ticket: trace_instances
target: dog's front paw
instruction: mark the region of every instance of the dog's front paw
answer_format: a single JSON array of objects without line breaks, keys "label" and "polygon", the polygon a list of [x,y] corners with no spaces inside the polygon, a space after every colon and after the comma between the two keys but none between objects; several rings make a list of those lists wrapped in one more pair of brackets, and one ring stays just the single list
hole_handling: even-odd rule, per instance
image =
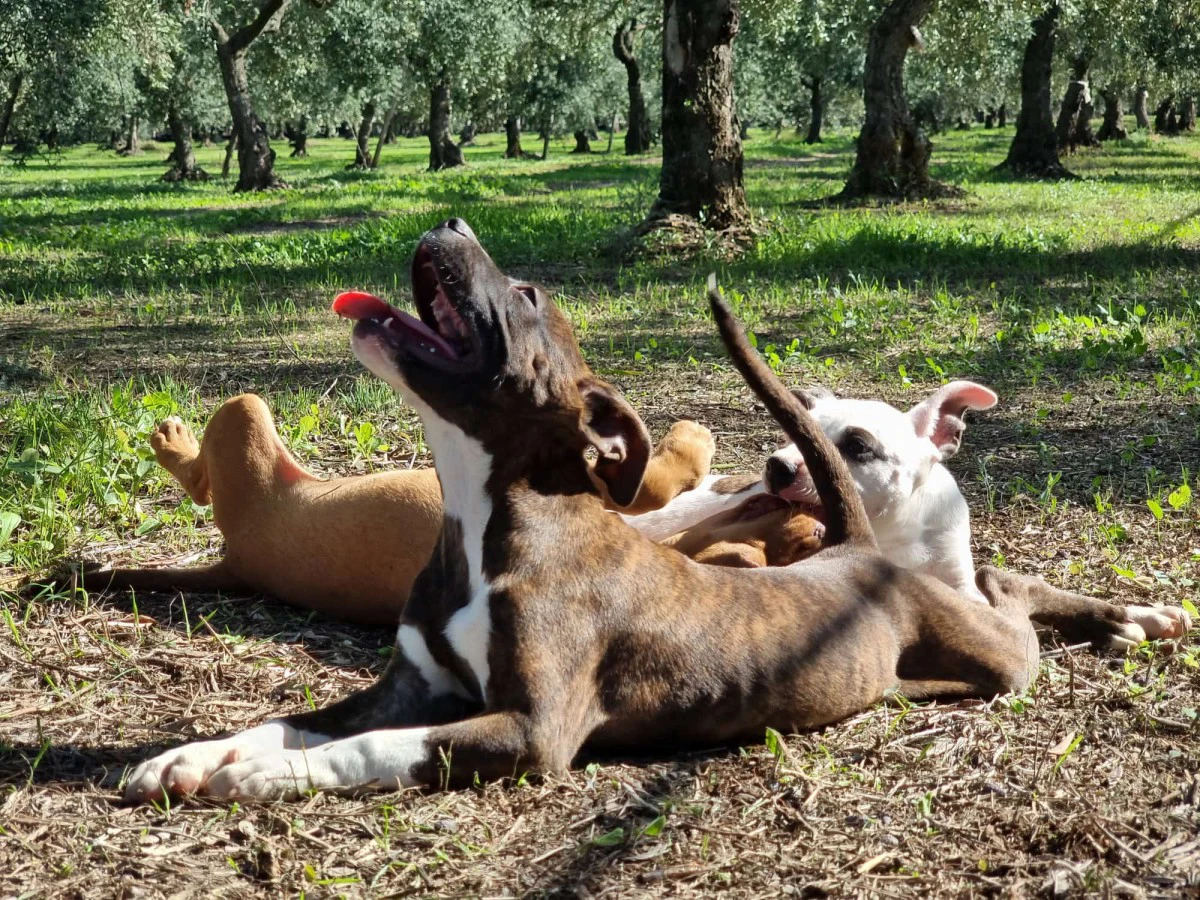
[{"label": "dog's front paw", "polygon": [[1125,610],[1128,621],[1142,629],[1147,639],[1173,639],[1182,637],[1190,631],[1192,622],[1189,614],[1180,607],[1152,606],[1126,606]]},{"label": "dog's front paw", "polygon": [[126,802],[137,803],[160,801],[166,796],[199,794],[214,773],[239,758],[239,748],[233,741],[225,739],[192,743],[163,753],[138,765],[127,780],[124,795]]},{"label": "dog's front paw", "polygon": [[283,750],[232,763],[221,768],[208,779],[203,791],[206,796],[223,800],[278,800],[293,799],[311,789],[329,785],[319,754],[292,750]]}]

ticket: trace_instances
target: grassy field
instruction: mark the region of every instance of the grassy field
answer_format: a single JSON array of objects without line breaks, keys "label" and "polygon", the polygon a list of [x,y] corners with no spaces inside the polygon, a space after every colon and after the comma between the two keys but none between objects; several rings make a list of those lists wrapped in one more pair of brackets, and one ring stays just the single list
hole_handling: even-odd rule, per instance
[{"label": "grassy field", "polygon": [[[146,438],[159,419],[176,413],[198,428],[221,400],[243,390],[265,395],[298,457],[325,474],[429,464],[416,417],[350,357],[345,326],[327,311],[335,291],[353,287],[405,298],[409,255],[421,231],[454,214],[467,219],[503,269],[545,282],[571,316],[588,361],[624,390],[658,438],[675,418],[692,416],[715,430],[720,468],[755,471],[778,433],[726,365],[702,302],[704,274],[715,267],[767,357],[786,379],[911,405],[948,378],[974,378],[998,390],[1000,406],[974,418],[953,468],[973,509],[975,557],[1121,602],[1195,603],[1200,572],[1200,501],[1193,498],[1200,450],[1200,139],[1134,139],[1068,161],[1082,180],[1048,186],[993,177],[1012,132],[977,131],[938,138],[933,173],[968,189],[965,201],[869,210],[811,209],[805,202],[837,192],[853,157],[849,134],[815,148],[757,131],[747,145],[747,192],[760,228],[742,256],[624,257],[622,237],[652,203],[658,158],[571,157],[560,144],[546,162],[502,161],[502,137],[482,135],[464,170],[427,175],[423,139],[387,147],[379,173],[349,173],[350,142],[310,141],[310,158],[278,162],[290,191],[236,196],[220,178],[201,186],[160,185],[162,149],[129,160],[89,148],[0,170],[0,896],[683,895],[722,891],[734,896],[1061,894],[1172,896],[1200,889],[1200,661],[1196,644],[1145,647],[1127,658],[1051,652],[1035,690],[986,704],[882,706],[817,734],[791,736],[781,745],[650,760],[586,761],[571,776],[441,795],[410,793],[231,809],[201,803],[131,810],[116,803],[123,769],[159,747],[333,699],[367,683],[382,667],[392,637],[293,613],[275,604],[202,596],[93,596],[47,576],[64,557],[116,562],[211,558],[221,549],[208,509],[194,506],[153,462]],[[219,148],[200,151],[201,164],[219,171]]]}]

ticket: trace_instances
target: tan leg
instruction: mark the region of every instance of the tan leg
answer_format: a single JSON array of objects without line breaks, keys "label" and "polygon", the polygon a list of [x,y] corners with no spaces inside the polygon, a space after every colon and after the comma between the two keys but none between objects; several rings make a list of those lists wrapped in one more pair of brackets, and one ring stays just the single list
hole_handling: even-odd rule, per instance
[{"label": "tan leg", "polygon": [[200,446],[192,432],[178,417],[172,416],[162,422],[151,436],[150,443],[158,463],[177,480],[196,503],[206,505],[210,502],[209,487],[206,468],[200,458]]},{"label": "tan leg", "polygon": [[208,566],[189,568],[164,568],[126,569],[85,569],[80,576],[80,586],[95,592],[128,589],[156,592],[175,591],[224,592],[251,593],[252,589],[231,573],[222,561]]},{"label": "tan leg", "polygon": [[[684,491],[695,488],[709,472],[712,458],[715,451],[715,443],[708,429],[694,421],[682,420],[674,423],[651,457],[641,486],[632,504],[621,510],[625,514],[634,515],[660,509]],[[607,505],[612,506],[605,493]]]},{"label": "tan leg", "polygon": [[227,537],[244,522],[256,527],[265,503],[291,483],[316,479],[298,464],[282,443],[266,403],[258,395],[244,394],[227,400],[210,418],[198,450],[191,432],[176,420],[166,420],[151,438],[151,443],[161,464],[177,478],[196,502],[213,504],[214,521]]}]

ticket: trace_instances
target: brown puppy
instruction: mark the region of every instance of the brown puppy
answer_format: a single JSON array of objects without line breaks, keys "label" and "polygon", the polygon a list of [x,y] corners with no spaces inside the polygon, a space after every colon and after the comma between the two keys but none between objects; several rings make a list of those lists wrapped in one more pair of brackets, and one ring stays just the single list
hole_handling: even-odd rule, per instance
[{"label": "brown puppy", "polygon": [[[1038,670],[1038,648],[1029,618],[1048,617],[1056,626],[1105,637],[1145,637],[1153,622],[1092,599],[1047,590],[1035,581],[984,570],[979,576],[995,607],[968,600],[939,580],[899,568],[880,555],[854,482],[835,446],[753,350],[714,288],[713,311],[738,369],[804,455],[821,501],[829,548],[788,568],[736,569],[702,565],[637,533],[606,510],[592,479],[599,476],[618,505],[633,501],[651,455],[649,435],[629,403],[587,368],[565,317],[542,292],[501,272],[461,219],[451,219],[422,238],[411,271],[419,320],[372,296],[339,305],[338,312],[355,321],[352,345],[360,360],[419,410],[444,489],[444,518],[438,542],[405,607],[389,668],[374,685],[326,708],[276,719],[228,738],[187,744],[148,760],[129,775],[125,797],[139,801],[194,791],[225,799],[294,797],[312,789],[384,789],[509,777],[527,771],[563,771],[586,745],[622,752],[761,738],[764,728],[808,728],[837,721],[898,690],[912,698],[991,695],[1025,688]],[[1175,609],[1164,632],[1186,631],[1187,616]],[[586,460],[589,445],[599,454],[594,469]]]},{"label": "brown puppy", "polygon": [[[302,467],[284,446],[265,401],[247,393],[226,401],[210,419],[201,444],[177,417],[164,421],[150,439],[158,462],[176,478],[196,503],[212,504],[214,520],[227,543],[223,559],[206,567],[125,569],[88,573],[105,586],[158,590],[219,590],[269,594],[290,604],[363,624],[395,625],[415,579],[433,551],[443,517],[441,492],[435,468],[400,470],[331,479],[317,478]],[[683,491],[693,488],[708,472],[715,445],[708,429],[685,419],[674,424],[649,461],[646,478],[627,512],[645,512],[662,506]]]}]

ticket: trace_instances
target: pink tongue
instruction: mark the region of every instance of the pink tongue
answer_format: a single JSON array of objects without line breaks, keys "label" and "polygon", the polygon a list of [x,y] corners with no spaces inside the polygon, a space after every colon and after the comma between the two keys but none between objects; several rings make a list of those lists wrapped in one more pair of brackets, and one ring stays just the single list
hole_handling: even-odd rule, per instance
[{"label": "pink tongue", "polygon": [[343,317],[356,321],[373,318],[379,319],[388,317],[392,314],[391,309],[387,303],[374,295],[358,291],[348,291],[338,295],[333,302],[331,310]]}]

